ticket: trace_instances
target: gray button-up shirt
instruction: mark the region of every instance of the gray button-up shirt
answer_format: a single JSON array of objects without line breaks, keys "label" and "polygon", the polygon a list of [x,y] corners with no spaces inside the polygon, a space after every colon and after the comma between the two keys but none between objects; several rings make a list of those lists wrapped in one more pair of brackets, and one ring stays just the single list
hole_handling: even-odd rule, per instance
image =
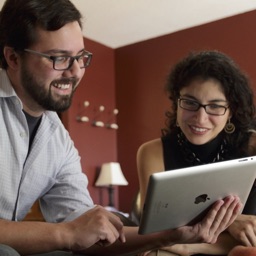
[{"label": "gray button-up shirt", "polygon": [[66,219],[72,219],[94,206],[91,198],[87,189],[88,181],[81,169],[80,157],[68,133],[55,112],[47,111],[43,114],[41,122],[28,155],[29,141],[29,131],[27,121],[22,109],[22,104],[11,85],[11,84],[5,71],[0,69],[0,218],[11,220],[22,220],[26,215],[35,201],[40,198],[41,209],[46,221],[53,222],[58,222]]}]

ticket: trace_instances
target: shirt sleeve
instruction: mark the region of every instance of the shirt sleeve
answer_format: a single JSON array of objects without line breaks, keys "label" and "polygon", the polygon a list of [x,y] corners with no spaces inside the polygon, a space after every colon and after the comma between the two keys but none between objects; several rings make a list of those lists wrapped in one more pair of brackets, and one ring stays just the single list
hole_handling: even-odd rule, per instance
[{"label": "shirt sleeve", "polygon": [[[88,180],[86,175],[82,171],[80,157],[76,148],[67,131],[63,127],[62,130],[57,132],[58,136],[50,143],[49,147],[57,147],[55,158],[51,159],[51,161],[58,161],[56,165],[58,170],[53,170],[53,173],[55,173],[54,180],[52,187],[41,197],[40,202],[42,213],[46,221],[51,222],[60,222],[66,220],[70,220],[75,218],[94,207],[93,202],[88,190]],[[54,146],[50,144],[54,142]]]}]

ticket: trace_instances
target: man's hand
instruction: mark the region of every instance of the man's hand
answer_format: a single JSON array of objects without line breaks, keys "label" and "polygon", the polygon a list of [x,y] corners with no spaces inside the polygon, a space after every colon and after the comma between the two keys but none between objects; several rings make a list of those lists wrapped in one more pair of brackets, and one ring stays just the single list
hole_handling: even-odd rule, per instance
[{"label": "man's hand", "polygon": [[102,246],[107,246],[113,243],[118,239],[122,242],[125,242],[125,238],[123,230],[123,224],[120,219],[120,218],[116,216],[100,206],[97,206],[85,213],[75,220],[67,223],[63,223],[60,225],[65,225],[65,229],[69,229],[68,230],[67,234],[69,234],[68,239],[69,248],[66,248],[72,251],[79,251],[84,250],[90,247],[95,244]]}]

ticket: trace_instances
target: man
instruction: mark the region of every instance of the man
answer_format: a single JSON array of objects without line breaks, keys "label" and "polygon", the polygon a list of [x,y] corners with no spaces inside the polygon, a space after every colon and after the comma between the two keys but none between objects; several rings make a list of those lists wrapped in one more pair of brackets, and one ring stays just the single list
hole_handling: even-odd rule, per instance
[{"label": "man", "polygon": [[[175,243],[215,242],[218,236],[236,217],[241,206],[239,199],[231,196],[223,200],[218,201],[203,221],[191,227],[185,227],[145,236],[138,235],[138,229],[134,227],[124,227],[119,218],[106,210],[102,207],[94,205],[87,189],[87,179],[81,170],[80,159],[71,139],[55,112],[65,110],[70,106],[72,97],[91,60],[91,53],[85,50],[81,26],[81,16],[79,12],[69,0],[6,0],[0,15],[0,62],[2,70],[0,72],[0,120],[1,124],[0,137],[0,186],[1,190],[0,199],[0,255],[29,255],[63,250],[58,255],[70,255],[74,252],[92,255],[117,255],[141,252]],[[21,222],[36,199],[40,199],[41,210],[47,222]],[[58,251],[47,255],[57,255]]]}]

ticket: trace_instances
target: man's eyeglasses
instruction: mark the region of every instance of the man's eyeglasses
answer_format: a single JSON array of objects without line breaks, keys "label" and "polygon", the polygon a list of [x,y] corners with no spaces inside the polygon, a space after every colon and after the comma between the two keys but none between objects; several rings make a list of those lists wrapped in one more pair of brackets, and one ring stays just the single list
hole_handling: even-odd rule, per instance
[{"label": "man's eyeglasses", "polygon": [[178,100],[180,108],[190,111],[197,111],[202,107],[204,108],[206,113],[210,115],[213,115],[220,116],[225,114],[227,109],[228,109],[228,106],[225,106],[212,103],[210,104],[206,104],[204,105],[194,100],[179,98]]},{"label": "man's eyeglasses", "polygon": [[80,55],[74,56],[54,56],[43,53],[28,49],[24,49],[24,51],[29,53],[44,57],[52,61],[53,65],[53,69],[60,71],[66,70],[70,69],[74,62],[76,60],[81,68],[85,68],[89,66],[92,58],[92,53],[89,52],[84,50]]}]

